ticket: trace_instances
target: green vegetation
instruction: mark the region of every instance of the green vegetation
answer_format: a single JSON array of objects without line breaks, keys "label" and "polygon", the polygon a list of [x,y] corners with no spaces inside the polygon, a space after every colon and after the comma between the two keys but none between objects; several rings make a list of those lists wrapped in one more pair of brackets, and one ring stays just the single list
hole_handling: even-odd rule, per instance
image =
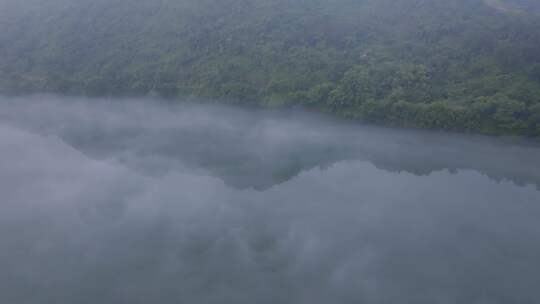
[{"label": "green vegetation", "polygon": [[155,94],[170,98],[188,95],[215,98],[223,101],[275,107],[298,106],[379,124],[467,132],[540,136],[540,4],[531,0],[199,0],[104,0],[84,1],[62,0],[4,0],[0,12],[0,93],[50,92],[99,96],[135,96]]}]

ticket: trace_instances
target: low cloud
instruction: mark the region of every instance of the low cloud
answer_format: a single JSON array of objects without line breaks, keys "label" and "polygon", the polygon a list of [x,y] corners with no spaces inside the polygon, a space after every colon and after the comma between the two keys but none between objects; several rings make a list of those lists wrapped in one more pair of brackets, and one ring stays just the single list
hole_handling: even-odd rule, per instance
[{"label": "low cloud", "polygon": [[[0,303],[478,303],[516,303],[537,301],[540,297],[537,287],[540,250],[538,222],[540,194],[535,186],[537,162],[511,167],[492,162],[491,156],[480,157],[483,148],[499,153],[501,159],[510,159],[509,150],[527,160],[535,146],[503,145],[484,137],[473,140],[459,136],[352,126],[314,115],[262,112],[195,104],[173,105],[147,100],[90,100],[42,96],[27,98],[3,98],[0,107],[0,269]],[[432,156],[423,153],[420,143],[441,154]],[[464,161],[448,155],[469,155]],[[525,181],[523,186],[516,186],[516,176]],[[450,152],[457,142],[463,150]]]}]

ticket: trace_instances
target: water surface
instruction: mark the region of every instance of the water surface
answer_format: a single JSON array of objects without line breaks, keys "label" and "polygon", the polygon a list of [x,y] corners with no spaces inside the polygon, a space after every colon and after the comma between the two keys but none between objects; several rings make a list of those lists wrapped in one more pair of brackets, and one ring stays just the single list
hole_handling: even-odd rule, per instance
[{"label": "water surface", "polygon": [[476,136],[367,127],[298,112],[268,112],[190,103],[172,104],[154,100],[96,100],[50,96],[0,98],[0,303],[323,303],[540,303],[540,147],[536,144]]}]

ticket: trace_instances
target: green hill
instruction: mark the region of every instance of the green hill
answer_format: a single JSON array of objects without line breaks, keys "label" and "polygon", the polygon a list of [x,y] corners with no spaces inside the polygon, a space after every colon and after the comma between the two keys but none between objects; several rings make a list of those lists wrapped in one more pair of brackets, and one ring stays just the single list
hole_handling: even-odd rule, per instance
[{"label": "green hill", "polygon": [[104,0],[85,1],[64,0],[3,0],[0,7],[0,92],[6,94],[45,92],[98,96],[138,96],[150,94],[172,97],[191,95],[218,99],[222,101],[275,107],[296,105],[378,124],[469,132],[540,136],[540,5],[532,0],[195,0]]}]

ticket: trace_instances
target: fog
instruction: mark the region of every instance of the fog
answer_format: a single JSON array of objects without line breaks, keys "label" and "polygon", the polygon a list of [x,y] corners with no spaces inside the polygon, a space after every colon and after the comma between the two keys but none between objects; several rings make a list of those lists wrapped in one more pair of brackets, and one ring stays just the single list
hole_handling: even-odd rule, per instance
[{"label": "fog", "polygon": [[149,99],[90,99],[40,95],[29,97],[0,97],[0,299],[0,303],[459,303],[534,303],[540,301],[537,284],[540,280],[540,222],[540,148],[534,143],[485,137],[367,127],[314,114],[291,111],[262,111],[193,102],[174,103]]}]

